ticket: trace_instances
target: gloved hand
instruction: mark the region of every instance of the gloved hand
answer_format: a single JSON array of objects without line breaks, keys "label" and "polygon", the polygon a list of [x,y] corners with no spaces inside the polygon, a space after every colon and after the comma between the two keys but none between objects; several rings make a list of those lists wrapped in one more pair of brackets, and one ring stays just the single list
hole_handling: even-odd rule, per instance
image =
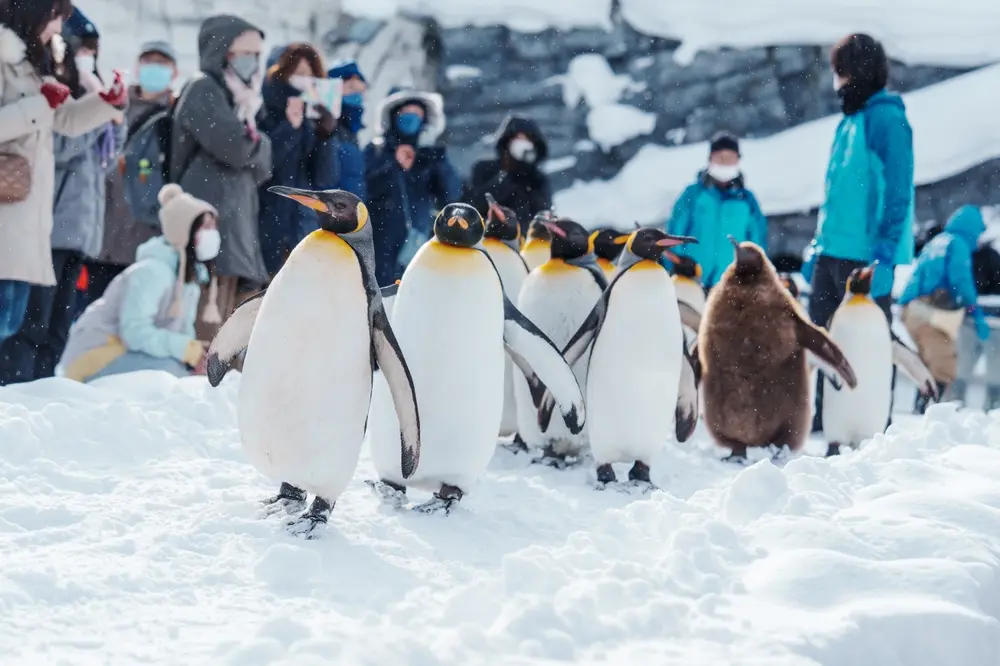
[{"label": "gloved hand", "polygon": [[875,245],[873,255],[873,259],[878,262],[873,275],[871,291],[871,298],[877,298],[891,294],[894,280],[894,261],[895,247],[890,243],[881,242]]},{"label": "gloved hand", "polygon": [[969,308],[969,313],[973,318],[976,329],[977,337],[984,342],[989,339],[991,332],[989,325],[981,308],[977,305]]},{"label": "gloved hand", "polygon": [[803,263],[800,271],[805,281],[811,284],[817,255],[816,252],[816,241],[814,239],[805,250],[803,257]]},{"label": "gloved hand", "polygon": [[126,105],[128,97],[127,91],[122,74],[119,70],[113,70],[113,79],[111,84],[106,90],[99,93],[100,98],[110,105],[120,109]]},{"label": "gloved hand", "polygon": [[45,81],[42,85],[40,90],[41,94],[45,97],[51,109],[56,109],[64,103],[69,97],[71,93],[69,87],[61,83],[54,81]]},{"label": "gloved hand", "polygon": [[316,122],[316,134],[321,140],[325,140],[331,137],[336,130],[337,126],[337,120],[327,108],[320,104],[313,104],[313,110],[318,116]]}]

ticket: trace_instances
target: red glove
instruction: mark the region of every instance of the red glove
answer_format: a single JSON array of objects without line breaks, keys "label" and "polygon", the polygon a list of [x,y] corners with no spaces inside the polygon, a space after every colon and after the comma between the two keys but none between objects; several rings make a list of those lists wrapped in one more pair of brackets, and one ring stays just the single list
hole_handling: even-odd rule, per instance
[{"label": "red glove", "polygon": [[110,105],[120,109],[124,107],[127,101],[127,90],[120,70],[113,70],[114,78],[109,88],[102,92],[98,93],[102,100]]},{"label": "red glove", "polygon": [[258,143],[260,139],[260,135],[256,128],[249,123],[245,123],[245,129],[247,136],[251,139],[254,144]]},{"label": "red glove", "polygon": [[42,84],[40,92],[46,99],[51,109],[56,109],[64,103],[69,97],[71,93],[69,87],[61,83],[53,81],[47,81]]}]

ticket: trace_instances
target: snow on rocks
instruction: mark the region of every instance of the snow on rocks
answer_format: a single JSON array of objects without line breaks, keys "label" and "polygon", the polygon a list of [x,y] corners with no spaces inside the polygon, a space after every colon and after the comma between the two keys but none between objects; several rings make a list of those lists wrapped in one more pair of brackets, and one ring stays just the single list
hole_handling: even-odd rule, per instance
[{"label": "snow on rocks", "polygon": [[645,112],[633,106],[615,103],[602,105],[589,111],[587,118],[588,133],[591,139],[595,142],[606,152],[612,148],[629,140],[652,133],[655,128],[657,120],[656,114]]},{"label": "snow on rocks", "polygon": [[611,25],[611,0],[574,0],[570,3],[551,0],[478,0],[471,2],[464,0],[341,0],[342,11],[351,15],[385,19],[400,12],[432,16],[444,27],[504,25],[518,31],[530,33],[539,32],[547,28],[568,29],[580,27],[603,28],[608,29]]},{"label": "snow on rocks", "polygon": [[605,151],[634,138],[652,133],[656,125],[657,114],[645,112],[633,106],[617,103],[625,92],[641,89],[641,84],[634,81],[627,75],[615,74],[605,57],[599,54],[590,53],[577,56],[570,61],[567,72],[561,79],[563,86],[563,100],[568,107],[575,107],[583,101],[589,109],[587,118],[588,132],[591,139]]},{"label": "snow on rocks", "polygon": [[684,445],[667,445],[652,466],[654,482],[665,491],[641,496],[593,491],[591,469],[556,471],[501,450],[458,510],[446,519],[395,511],[376,502],[362,481],[374,473],[367,453],[320,539],[306,542],[285,534],[280,519],[259,519],[259,500],[273,493],[276,483],[259,476],[243,457],[234,416],[238,374],[213,391],[203,380],[148,372],[107,378],[87,387],[57,378],[0,390],[0,614],[0,648],[11,663],[406,664],[416,666],[444,663],[741,664],[808,666],[866,663],[947,666],[993,663],[1000,644],[1000,416],[934,405],[923,420],[903,417],[857,452],[830,459],[804,456],[777,463],[765,459],[745,468],[726,464],[701,432]]}]

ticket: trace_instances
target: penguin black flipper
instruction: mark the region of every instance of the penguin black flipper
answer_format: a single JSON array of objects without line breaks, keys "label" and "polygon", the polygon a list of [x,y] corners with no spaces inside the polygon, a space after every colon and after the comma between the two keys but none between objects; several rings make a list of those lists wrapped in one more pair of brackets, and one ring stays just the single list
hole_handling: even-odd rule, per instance
[{"label": "penguin black flipper", "polygon": [[809,355],[812,362],[829,375],[837,375],[852,389],[857,386],[857,379],[852,367],[840,348],[828,335],[825,331],[793,313],[796,321],[796,330],[799,344]]},{"label": "penguin black flipper", "polygon": [[902,342],[894,332],[890,331],[892,340],[892,354],[893,362],[915,385],[922,396],[933,399],[936,403],[940,399],[937,384],[929,370],[923,362],[918,353]]},{"label": "penguin black flipper", "polygon": [[675,434],[679,442],[685,442],[692,436],[696,428],[699,416],[698,388],[700,371],[700,365],[693,359],[682,340],[681,344],[683,355],[677,404],[675,410]]},{"label": "penguin black flipper", "polygon": [[404,478],[409,478],[417,468],[420,455],[420,422],[412,376],[400,349],[383,305],[379,300],[370,305],[372,344],[378,365],[389,387],[400,428],[401,462],[401,472]]},{"label": "penguin black flipper", "polygon": [[504,344],[510,357],[527,379],[533,402],[538,407],[544,394],[550,393],[558,404],[567,427],[573,435],[581,432],[585,422],[585,409],[583,395],[576,377],[571,368],[550,338],[520,312],[504,294]]},{"label": "penguin black flipper", "polygon": [[220,328],[211,343],[207,353],[207,377],[211,387],[217,387],[228,372],[235,358],[248,347],[252,330],[267,290],[262,290],[239,304],[231,315]]},{"label": "penguin black flipper", "polygon": [[678,300],[678,307],[682,325],[691,329],[697,332],[700,330],[701,315],[691,306],[687,303]]}]

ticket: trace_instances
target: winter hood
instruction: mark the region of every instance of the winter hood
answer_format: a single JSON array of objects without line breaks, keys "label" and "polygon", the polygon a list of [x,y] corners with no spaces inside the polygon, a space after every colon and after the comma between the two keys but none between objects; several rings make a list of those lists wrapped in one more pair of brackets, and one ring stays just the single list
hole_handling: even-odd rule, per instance
[{"label": "winter hood", "polygon": [[971,249],[975,250],[978,244],[978,239],[986,229],[981,210],[977,207],[970,205],[965,205],[960,208],[950,217],[945,226],[945,231],[966,241]]},{"label": "winter hood", "polygon": [[226,65],[228,51],[233,42],[243,33],[253,31],[260,33],[264,37],[263,31],[241,18],[231,15],[218,15],[206,19],[201,26],[198,39],[200,66],[202,72],[220,77],[223,75],[223,70]]},{"label": "winter hood", "polygon": [[0,25],[0,62],[7,64],[17,64],[25,59],[26,47],[24,43],[11,29],[4,25]]},{"label": "winter hood", "polygon": [[419,103],[425,108],[425,119],[419,140],[420,145],[434,145],[446,127],[443,98],[441,94],[408,90],[401,90],[388,95],[377,107],[377,113],[382,131],[384,136],[393,132],[393,117],[399,108],[409,103]]},{"label": "winter hood", "polygon": [[496,133],[496,149],[498,158],[503,156],[511,139],[517,134],[524,133],[537,146],[537,163],[543,162],[548,157],[548,145],[538,125],[530,119],[514,115],[508,115],[501,123]]},{"label": "winter hood", "polygon": [[139,246],[136,252],[136,261],[154,260],[164,264],[169,267],[172,272],[176,272],[179,264],[179,254],[177,250],[171,246],[163,236],[157,236],[147,241]]}]

